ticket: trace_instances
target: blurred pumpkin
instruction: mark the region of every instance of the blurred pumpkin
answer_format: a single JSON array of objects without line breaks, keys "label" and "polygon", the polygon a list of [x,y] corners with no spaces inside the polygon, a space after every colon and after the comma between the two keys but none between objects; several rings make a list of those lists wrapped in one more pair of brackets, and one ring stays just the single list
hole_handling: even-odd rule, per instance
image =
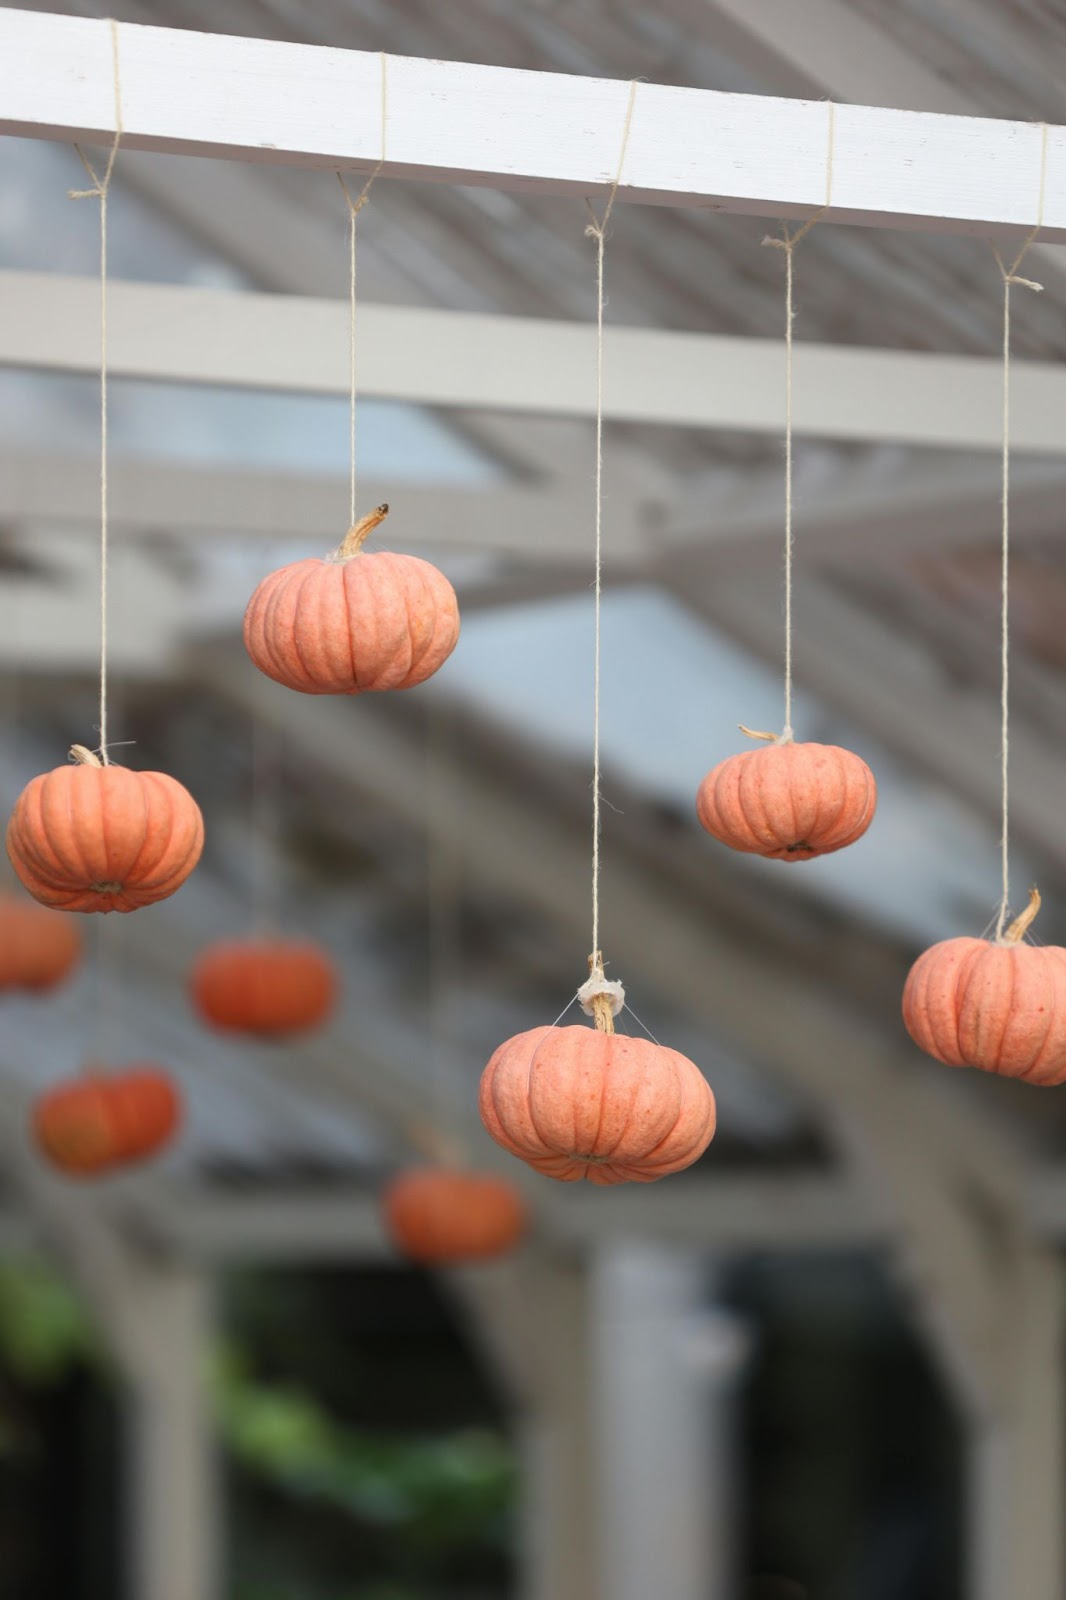
[{"label": "blurred pumpkin", "polygon": [[768,741],[761,749],[742,752],[722,760],[703,780],[698,790],[696,806],[700,823],[707,832],[735,850],[787,861],[802,861],[842,849],[864,835],[874,816],[877,795],[875,778],[866,763],[855,754],[838,746],[804,743],[742,728],[748,736]]},{"label": "blurred pumpkin", "polygon": [[250,600],[244,620],[244,642],[250,658],[261,672],[287,687],[308,694],[353,694],[413,687],[433,675],[455,648],[460,627],[457,599],[451,584],[437,568],[418,557],[390,552],[365,553],[361,547],[369,534],[384,518],[389,508],[383,504],[353,527],[339,548],[325,559],[313,558],[294,562],[264,577]]},{"label": "blurred pumpkin", "polygon": [[82,1078],[53,1088],[36,1101],[31,1124],[38,1148],[51,1164],[72,1176],[92,1176],[144,1160],[169,1144],[181,1118],[181,1101],[174,1083],[162,1070],[150,1065],[138,1065],[113,1073],[96,1070]]},{"label": "blurred pumpkin", "polygon": [[596,1026],[541,1027],[515,1036],[499,1047],[483,1071],[479,1097],[480,1118],[495,1141],[544,1175],[568,1182],[583,1178],[603,1187],[629,1181],[651,1182],[689,1166],[703,1153],[713,1137],[716,1123],[715,1097],[701,1072],[688,1058],[651,1040],[615,1035],[611,994],[591,992],[589,1002]]},{"label": "blurred pumpkin", "polygon": [[72,747],[73,764],[33,778],[18,798],[7,829],[7,851],[19,879],[37,900],[51,908],[82,912],[131,911],[173,895],[197,864],[204,844],[201,812],[187,790],[168,774],[136,771],[106,764],[82,746]]},{"label": "blurred pumpkin", "polygon": [[385,1227],[399,1252],[413,1261],[425,1264],[457,1263],[495,1257],[513,1248],[524,1233],[527,1219],[524,1203],[511,1184],[493,1175],[443,1167],[421,1167],[401,1173],[386,1187],[381,1200]]},{"label": "blurred pumpkin", "polygon": [[215,943],[202,952],[191,973],[190,988],[195,1006],[205,1020],[222,1030],[261,1035],[284,1035],[306,1031],[322,1023],[334,1009],[338,988],[337,973],[327,954],[309,940],[251,939]]},{"label": "blurred pumpkin", "polygon": [[1021,941],[1040,908],[1040,895],[1034,887],[1028,908],[997,938],[958,937],[937,943],[918,957],[907,978],[903,998],[903,1018],[910,1035],[925,1052],[947,1065],[971,1067],[1046,1087],[1066,1082],[1066,948],[1030,946]]},{"label": "blurred pumpkin", "polygon": [[70,974],[82,955],[82,940],[73,919],[15,895],[0,894],[0,991],[11,988],[41,991],[49,989]]}]

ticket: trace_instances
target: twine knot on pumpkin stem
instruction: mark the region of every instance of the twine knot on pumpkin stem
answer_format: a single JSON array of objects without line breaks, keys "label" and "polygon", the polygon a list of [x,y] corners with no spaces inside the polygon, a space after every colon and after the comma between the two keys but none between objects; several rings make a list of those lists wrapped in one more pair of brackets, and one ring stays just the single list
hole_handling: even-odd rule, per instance
[{"label": "twine knot on pumpkin stem", "polygon": [[100,756],[83,745],[73,744],[69,751],[69,759],[76,764],[100,768],[105,765],[105,761]]},{"label": "twine knot on pumpkin stem", "polygon": [[357,521],[350,529],[344,540],[335,553],[333,559],[340,561],[345,561],[360,553],[370,533],[374,531],[388,515],[389,507],[387,503],[383,503]]},{"label": "twine knot on pumpkin stem", "polygon": [[779,744],[788,744],[794,742],[794,736],[791,728],[786,728],[781,734],[776,734],[770,731],[760,730],[755,730],[743,724],[738,724],[739,729],[746,737],[756,740]]},{"label": "twine knot on pumpkin stem", "polygon": [[602,951],[595,951],[588,957],[590,977],[577,991],[577,997],[586,1015],[593,1016],[598,1032],[614,1034],[614,1019],[623,1009],[625,1002],[625,989],[620,981],[606,979]]},{"label": "twine knot on pumpkin stem", "polygon": [[1005,946],[1012,946],[1022,941],[1039,912],[1041,907],[1041,896],[1035,884],[1030,890],[1029,904],[1025,909],[1010,925],[1005,932],[997,937],[996,943]]}]

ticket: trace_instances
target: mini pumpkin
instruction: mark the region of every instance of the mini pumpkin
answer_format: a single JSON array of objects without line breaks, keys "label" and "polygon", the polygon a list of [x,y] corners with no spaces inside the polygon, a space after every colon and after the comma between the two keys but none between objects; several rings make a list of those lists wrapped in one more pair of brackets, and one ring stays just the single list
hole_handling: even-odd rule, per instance
[{"label": "mini pumpkin", "polygon": [[1028,908],[997,939],[959,937],[936,943],[918,958],[907,977],[903,998],[903,1018],[911,1037],[927,1054],[950,1066],[967,1066],[1047,1087],[1066,1082],[1066,948],[1025,945],[1024,935],[1039,911],[1040,895],[1034,887]]},{"label": "mini pumpkin", "polygon": [[9,988],[43,991],[51,988],[65,978],[79,962],[82,950],[81,938],[73,918],[46,909],[32,901],[14,895],[0,894],[0,991]]},{"label": "mini pumpkin", "polygon": [[705,831],[737,851],[793,862],[828,854],[852,844],[865,833],[874,817],[877,794],[873,773],[860,757],[841,747],[810,742],[796,743],[790,739],[741,727],[742,733],[765,742],[764,747],[727,757],[704,778],[697,793],[696,812]]},{"label": "mini pumpkin", "polygon": [[264,674],[290,688],[308,694],[352,694],[414,687],[435,673],[455,648],[460,627],[457,599],[451,584],[437,568],[418,557],[390,552],[365,553],[362,547],[367,537],[389,511],[383,504],[355,525],[333,555],[294,562],[266,576],[254,591],[244,617],[244,641],[251,660]]},{"label": "mini pumpkin", "polygon": [[84,747],[75,745],[71,752],[74,763],[33,778],[18,798],[7,829],[7,851],[19,879],[36,899],[50,908],[82,912],[128,912],[166,898],[179,888],[199,861],[204,839],[201,812],[187,790],[168,774],[135,771],[103,762]]},{"label": "mini pumpkin", "polygon": [[257,1035],[286,1035],[305,1031],[320,1024],[334,1008],[338,987],[335,969],[328,956],[312,942],[274,939],[252,939],[216,943],[203,952],[194,966],[189,982],[193,1001],[203,1018],[219,1029]]},{"label": "mini pumpkin", "polygon": [[31,1123],[38,1148],[50,1163],[69,1175],[89,1177],[141,1161],[161,1150],[172,1139],[181,1118],[181,1101],[172,1080],[161,1070],[149,1065],[137,1065],[115,1073],[93,1072],[79,1080],[59,1086],[37,1099]]},{"label": "mini pumpkin", "polygon": [[420,1167],[401,1173],[387,1186],[382,1197],[383,1219],[388,1233],[399,1252],[411,1260],[428,1265],[488,1259],[502,1254],[515,1247],[525,1230],[527,1218],[524,1203],[511,1184],[491,1174],[441,1167]]},{"label": "mini pumpkin", "polygon": [[614,1006],[621,1003],[621,985],[607,985],[601,963],[579,993],[596,1026],[540,1027],[508,1039],[492,1056],[481,1078],[479,1105],[482,1121],[494,1140],[542,1174],[569,1183],[583,1178],[603,1187],[629,1181],[651,1182],[687,1167],[698,1159],[713,1138],[716,1122],[715,1097],[701,1072],[688,1058],[649,1039],[620,1036],[614,1032]]}]

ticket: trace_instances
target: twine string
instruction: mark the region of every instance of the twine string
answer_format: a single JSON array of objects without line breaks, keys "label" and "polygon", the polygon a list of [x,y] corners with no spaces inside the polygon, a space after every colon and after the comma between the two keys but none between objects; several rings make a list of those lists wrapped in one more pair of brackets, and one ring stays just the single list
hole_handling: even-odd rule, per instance
[{"label": "twine string", "polygon": [[102,175],[98,173],[78,144],[75,149],[92,185],[89,189],[68,191],[68,197],[75,200],[97,198],[100,202],[100,590],[99,604],[100,620],[99,751],[103,765],[109,764],[107,702],[108,676],[108,399],[108,295],[107,272],[108,250],[108,205],[110,184],[123,133],[118,21],[109,18],[112,55],[115,130],[113,142]]},{"label": "twine string", "polygon": [[383,50],[380,54],[380,157],[354,201],[341,171],[336,174],[348,206],[349,218],[349,441],[350,466],[349,495],[349,527],[356,524],[356,415],[357,379],[357,218],[369,199],[371,190],[386,161],[388,108],[387,85],[387,54]]},{"label": "twine string", "polygon": [[281,772],[281,735],[257,712],[253,711],[251,733],[252,827],[252,857],[251,918],[254,937],[265,939],[277,934],[281,926],[282,818]]},{"label": "twine string", "polygon": [[1001,896],[996,919],[995,940],[1002,943],[1010,909],[1009,830],[1009,669],[1010,466],[1011,392],[1011,289],[1016,285],[1041,293],[1044,285],[1018,275],[1021,263],[1043,227],[1045,202],[1048,137],[1048,124],[1042,123],[1037,221],[1027,234],[1012,261],[1007,265],[996,246],[991,247],[1003,282],[1001,509],[1001,598],[1000,655],[1001,677],[1000,705],[1001,717],[1000,753],[1001,805],[1000,861],[1001,867]]},{"label": "twine string", "polygon": [[763,245],[783,251],[785,259],[785,539],[784,728],[777,743],[792,743],[794,736],[792,721],[793,675],[793,569],[794,547],[793,520],[793,406],[794,254],[796,247],[816,225],[830,207],[832,194],[835,134],[835,105],[828,101],[826,177],[826,200],[801,226],[793,230],[783,223],[780,237],[768,236],[763,239]]},{"label": "twine string", "polygon": [[596,377],[594,555],[594,662],[593,685],[593,750],[592,897],[592,952],[598,956],[600,945],[601,756],[600,751],[601,697],[602,544],[603,526],[603,411],[604,377],[605,250],[607,228],[621,181],[633,118],[638,80],[632,80],[630,87],[617,166],[602,216],[598,218],[591,203],[587,202],[591,220],[584,234],[596,241]]},{"label": "twine string", "polygon": [[453,727],[449,708],[430,705],[426,757],[427,843],[428,957],[428,993],[430,1033],[430,1098],[431,1120],[438,1129],[446,1129],[454,1122],[445,1089],[446,1057],[451,1040],[452,995],[459,978],[461,939],[461,896],[458,853],[454,843],[456,820],[461,811],[457,791],[459,773],[452,756]]}]

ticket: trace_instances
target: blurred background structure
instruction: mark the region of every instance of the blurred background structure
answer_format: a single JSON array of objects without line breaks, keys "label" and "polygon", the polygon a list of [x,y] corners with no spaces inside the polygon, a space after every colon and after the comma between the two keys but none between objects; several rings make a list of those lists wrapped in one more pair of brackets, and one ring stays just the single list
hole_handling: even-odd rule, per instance
[{"label": "blurred background structure", "polygon": [[[391,502],[390,545],[432,556],[459,589],[464,638],[439,678],[400,702],[301,700],[254,673],[238,639],[246,595],[269,567],[335,545],[347,508],[346,209],[330,172],[122,150],[112,192],[115,737],[189,786],[209,821],[204,863],[176,899],[93,930],[102,948],[62,994],[0,1007],[0,1564],[8,1600],[797,1600],[1063,1600],[1062,1236],[1066,1233],[1066,1100],[924,1061],[903,1033],[898,1000],[909,962],[932,939],[983,930],[998,900],[998,369],[1001,281],[983,238],[820,224],[797,253],[797,730],[850,745],[876,768],[882,800],[874,829],[846,854],[797,867],[730,856],[697,829],[691,800],[702,773],[737,746],[736,725],[779,722],[782,264],[761,218],[626,204],[611,220],[608,359],[630,411],[608,424],[604,696],[606,953],[647,1028],[700,1063],[719,1098],[719,1136],[695,1170],[651,1188],[582,1193],[531,1177],[493,1147],[476,1119],[476,1078],[500,1039],[557,1015],[583,974],[587,938],[592,430],[587,408],[527,401],[592,354],[593,262],[581,200],[380,178],[360,223],[362,500]],[[470,0],[460,8],[403,0],[113,0],[119,20],[625,80],[1066,123],[1066,18],[1029,0],[655,0]],[[68,144],[0,138],[0,795],[5,803],[93,728],[97,644],[97,212],[66,199],[82,172]],[[1037,242],[1028,266],[1047,292],[1019,295],[1012,735],[1017,883],[1041,883],[1043,942],[1066,943],[1064,410],[1024,367],[1066,355],[1063,247]],[[344,974],[342,1014],[313,1045],[281,1048],[219,1042],[192,1018],[184,978],[203,943],[247,929],[265,843],[250,829],[253,715],[271,743],[280,795],[271,848],[287,926],[327,945]],[[29,1097],[76,1069],[95,1028],[95,966],[119,963],[122,991],[108,1024],[118,1057],[164,1061],[184,1086],[190,1122],[175,1153],[145,1172],[85,1191],[46,1177],[25,1145]],[[429,1277],[392,1258],[375,1199],[427,1111],[476,1158],[523,1183],[535,1224],[514,1261]],[[642,335],[675,339],[677,415],[641,412]],[[428,936],[428,873],[434,845],[450,861],[452,934],[443,963]],[[22,6],[99,18],[101,4]]]}]

